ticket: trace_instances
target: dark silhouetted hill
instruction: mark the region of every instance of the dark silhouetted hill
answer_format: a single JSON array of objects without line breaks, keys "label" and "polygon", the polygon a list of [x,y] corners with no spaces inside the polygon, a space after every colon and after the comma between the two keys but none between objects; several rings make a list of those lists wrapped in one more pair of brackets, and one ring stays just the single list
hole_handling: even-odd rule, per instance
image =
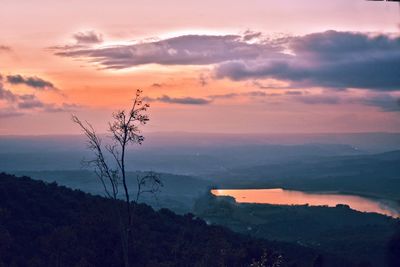
[{"label": "dark silhouetted hill", "polygon": [[[120,243],[116,218],[113,214],[114,204],[112,200],[59,186],[54,183],[48,183],[33,180],[27,177],[18,178],[1,172],[0,177],[0,266],[122,266]],[[295,245],[258,240],[238,234],[219,226],[208,226],[204,221],[189,214],[183,216],[177,215],[166,209],[155,211],[145,204],[131,205],[134,212],[133,239],[130,252],[131,262],[136,266],[248,266],[254,260],[260,259],[264,253],[271,262],[282,254],[284,262],[281,266],[311,266],[315,261],[319,262],[324,259],[325,266],[346,266],[345,262],[339,259],[332,258],[328,255],[320,255],[314,250]]]}]

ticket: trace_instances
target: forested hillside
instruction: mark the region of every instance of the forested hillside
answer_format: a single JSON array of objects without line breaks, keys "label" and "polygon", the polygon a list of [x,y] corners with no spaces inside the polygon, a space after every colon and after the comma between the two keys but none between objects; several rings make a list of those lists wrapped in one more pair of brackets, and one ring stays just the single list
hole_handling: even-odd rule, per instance
[{"label": "forested hillside", "polygon": [[[24,177],[20,178],[2,173],[0,177],[0,266],[122,266],[121,251],[116,218],[113,212],[114,203],[108,199],[59,186],[54,183],[50,184]],[[265,265],[255,266],[269,266],[280,261],[280,266],[311,266],[324,260],[324,266],[350,266],[343,260],[320,254],[316,251],[295,245],[257,240],[238,234],[219,226],[208,226],[204,221],[189,214],[181,216],[165,209],[156,212],[146,204],[132,205],[134,215],[130,256],[133,266],[246,266],[266,258]]]}]

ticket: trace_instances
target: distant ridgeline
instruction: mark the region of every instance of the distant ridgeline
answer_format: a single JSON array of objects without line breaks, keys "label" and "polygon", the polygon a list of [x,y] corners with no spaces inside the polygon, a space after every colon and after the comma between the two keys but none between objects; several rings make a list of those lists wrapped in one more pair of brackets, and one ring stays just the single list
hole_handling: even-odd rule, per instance
[{"label": "distant ridgeline", "polygon": [[[0,266],[123,266],[116,218],[113,213],[114,203],[108,199],[59,186],[54,183],[35,181],[27,177],[18,178],[0,172]],[[354,266],[347,261],[301,246],[255,239],[235,233],[223,227],[207,225],[204,221],[190,214],[179,216],[166,209],[156,211],[144,204],[131,204],[134,211],[132,232],[133,236],[130,254],[132,266],[279,266],[274,264],[281,262],[280,266]]]}]

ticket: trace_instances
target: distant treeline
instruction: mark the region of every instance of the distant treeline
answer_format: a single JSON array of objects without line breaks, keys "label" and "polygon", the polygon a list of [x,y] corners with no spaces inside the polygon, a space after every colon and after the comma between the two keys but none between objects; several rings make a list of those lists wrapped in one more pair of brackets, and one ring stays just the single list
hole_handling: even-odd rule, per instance
[{"label": "distant treeline", "polygon": [[400,220],[374,213],[365,213],[356,211],[343,204],[335,207],[300,205],[279,205],[236,203],[233,197],[218,197],[208,194],[197,200],[194,209],[195,214],[213,224],[223,225],[237,232],[250,235],[254,237],[293,243],[320,250],[338,257],[344,257],[357,264],[353,266],[375,266],[379,267],[388,266],[400,266]]}]

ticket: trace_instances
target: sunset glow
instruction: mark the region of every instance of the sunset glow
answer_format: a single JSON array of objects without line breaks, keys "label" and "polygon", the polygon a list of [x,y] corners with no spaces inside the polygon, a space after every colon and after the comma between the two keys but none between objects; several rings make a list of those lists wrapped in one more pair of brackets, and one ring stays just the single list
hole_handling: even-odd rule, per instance
[{"label": "sunset glow", "polygon": [[91,121],[102,131],[106,130],[102,127],[112,111],[127,106],[137,88],[142,88],[151,106],[151,122],[145,131],[168,131],[242,133],[337,132],[399,131],[400,65],[399,13],[396,4],[356,0],[304,1],[300,2],[286,1],[204,1],[198,2],[166,1],[41,1],[3,0],[0,5],[0,134],[70,134],[79,132],[70,121],[71,112]]}]

